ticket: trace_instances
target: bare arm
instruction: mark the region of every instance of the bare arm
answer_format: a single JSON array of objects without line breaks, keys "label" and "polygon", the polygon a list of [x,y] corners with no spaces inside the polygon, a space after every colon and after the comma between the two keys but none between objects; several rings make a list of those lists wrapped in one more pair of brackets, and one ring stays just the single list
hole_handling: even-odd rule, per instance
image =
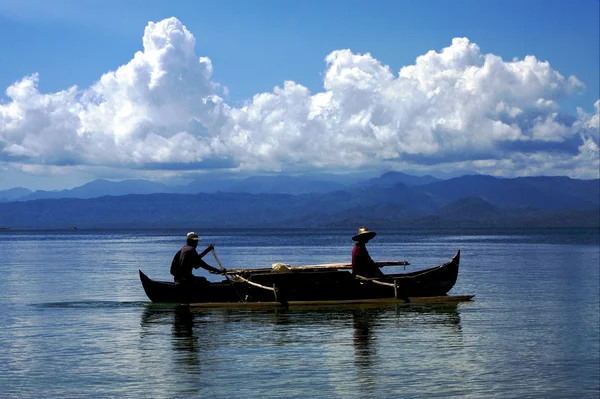
[{"label": "bare arm", "polygon": [[209,271],[210,273],[214,273],[217,274],[221,273],[220,270],[206,263],[202,258],[204,256],[214,248],[214,244],[209,244],[207,248],[199,254],[198,253],[197,264],[194,268],[202,268]]}]

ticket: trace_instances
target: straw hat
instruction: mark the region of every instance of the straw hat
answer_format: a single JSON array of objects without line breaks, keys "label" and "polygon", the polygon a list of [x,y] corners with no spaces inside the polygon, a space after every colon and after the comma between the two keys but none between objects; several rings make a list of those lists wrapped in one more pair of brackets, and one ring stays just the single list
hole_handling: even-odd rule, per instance
[{"label": "straw hat", "polygon": [[187,232],[186,238],[189,240],[199,240],[199,239],[198,235],[194,232],[189,232],[188,234]]},{"label": "straw hat", "polygon": [[358,233],[351,238],[355,241],[367,241],[375,237],[377,233],[373,232],[369,232],[365,226],[362,226],[358,228]]}]

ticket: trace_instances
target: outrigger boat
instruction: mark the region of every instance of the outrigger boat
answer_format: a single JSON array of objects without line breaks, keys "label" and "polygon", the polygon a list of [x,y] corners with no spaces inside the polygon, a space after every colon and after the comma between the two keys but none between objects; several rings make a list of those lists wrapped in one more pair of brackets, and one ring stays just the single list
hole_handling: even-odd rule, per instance
[{"label": "outrigger boat", "polygon": [[[456,283],[460,260],[460,250],[449,262],[427,269],[409,273],[389,274],[376,278],[367,278],[353,275],[349,270],[350,264],[338,264],[295,266],[282,265],[278,268],[244,269],[226,270],[226,279],[220,282],[208,282],[202,286],[188,286],[171,282],[152,280],[139,269],[139,274],[144,291],[152,302],[190,304],[191,307],[246,307],[314,305],[362,304],[371,303],[408,303],[452,302],[469,300],[474,296],[448,296],[447,294]],[[379,266],[392,265],[408,265],[406,261],[376,262]],[[215,259],[220,263],[215,253]]]}]

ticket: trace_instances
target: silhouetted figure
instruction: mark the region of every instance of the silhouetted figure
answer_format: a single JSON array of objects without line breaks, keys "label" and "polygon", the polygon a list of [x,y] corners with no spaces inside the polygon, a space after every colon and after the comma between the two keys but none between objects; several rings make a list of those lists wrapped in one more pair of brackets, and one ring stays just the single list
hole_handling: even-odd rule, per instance
[{"label": "silhouetted figure", "polygon": [[357,234],[352,237],[352,238],[356,243],[353,248],[352,253],[352,271],[353,275],[358,275],[364,277],[380,277],[384,275],[379,268],[371,258],[366,247],[369,240],[376,236],[376,232],[369,232],[365,226],[361,226],[358,230]]},{"label": "silhouetted figure", "polygon": [[[192,270],[201,267],[209,271],[210,273],[219,274],[224,272],[209,265],[202,260],[202,256],[197,253],[196,248],[198,244],[199,238],[197,234],[193,232],[189,232],[186,237],[186,244],[180,248],[174,257],[171,264],[170,272],[174,277],[175,283],[195,285],[203,285],[207,284],[206,278],[192,275]],[[203,254],[213,249],[214,245],[210,244],[207,249]]]}]

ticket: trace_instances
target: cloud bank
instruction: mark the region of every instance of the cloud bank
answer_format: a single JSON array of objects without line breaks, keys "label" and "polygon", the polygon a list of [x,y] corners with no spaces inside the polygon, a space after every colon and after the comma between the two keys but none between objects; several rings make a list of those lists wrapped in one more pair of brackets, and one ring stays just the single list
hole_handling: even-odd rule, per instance
[{"label": "cloud bank", "polygon": [[29,171],[108,167],[133,171],[148,170],[180,171],[185,170],[277,171],[288,172],[390,169],[409,171],[466,170],[495,175],[566,175],[583,178],[599,178],[599,100],[592,115],[580,110],[576,116],[563,113],[556,101],[586,87],[574,76],[565,77],[534,56],[506,61],[495,55],[482,53],[478,45],[465,38],[454,38],[448,47],[419,56],[413,65],[405,66],[396,73],[369,54],[356,54],[349,50],[336,50],[327,56],[322,92],[312,93],[298,82],[287,81],[270,92],[257,94],[238,109],[225,102],[227,89],[212,80],[213,67],[210,58],[197,56],[194,37],[177,18],[147,24],[143,38],[143,51],[137,52],[129,62],[103,75],[89,88],[72,87],[56,93],[39,93],[39,75],[26,76],[6,89],[8,100],[0,104],[0,169],[11,167]]}]

